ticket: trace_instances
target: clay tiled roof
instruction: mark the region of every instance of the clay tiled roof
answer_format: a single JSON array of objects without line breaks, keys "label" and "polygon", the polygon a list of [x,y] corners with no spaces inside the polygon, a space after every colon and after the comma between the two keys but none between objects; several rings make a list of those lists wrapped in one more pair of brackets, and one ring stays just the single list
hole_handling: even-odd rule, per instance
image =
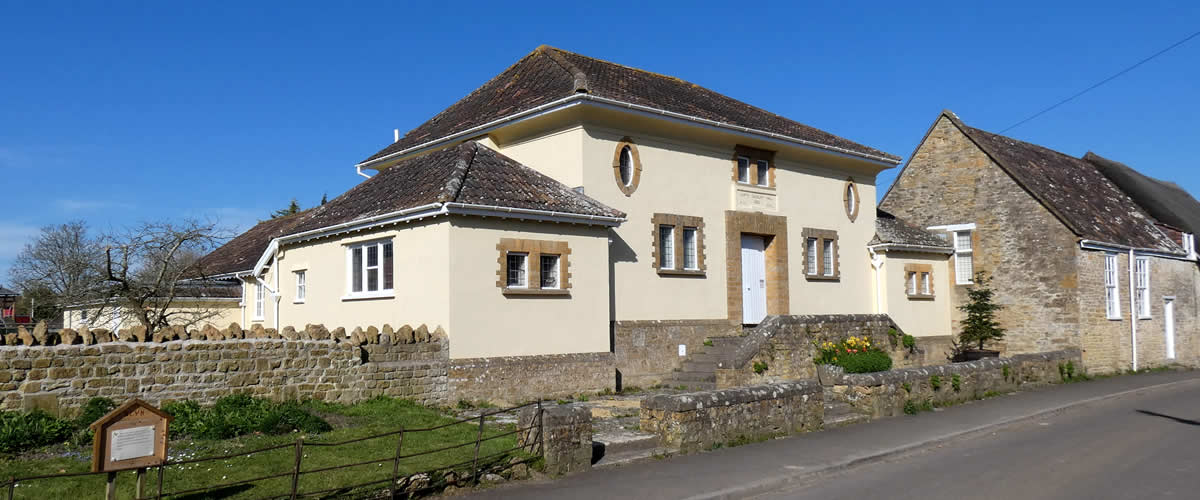
[{"label": "clay tiled roof", "polygon": [[274,238],[296,234],[437,203],[458,203],[491,207],[527,209],[586,216],[622,218],[625,214],[573,190],[549,177],[472,140],[457,146],[405,160],[383,171],[324,204],[287,217],[264,221],[205,257],[206,271],[211,274],[250,270]]},{"label": "clay tiled roof", "polygon": [[1192,234],[1200,234],[1200,203],[1185,190],[1173,182],[1163,181],[1146,176],[1126,165],[1100,156],[1089,151],[1083,158],[1093,164],[1107,177],[1127,194],[1152,216],[1162,223]]},{"label": "clay tiled roof", "polygon": [[1172,253],[1182,253],[1182,249],[1157,227],[1153,218],[1095,167],[1092,163],[1037,145],[967,126],[951,113],[945,112],[947,116],[977,145],[1029,193],[1039,201],[1079,237],[1101,242]]},{"label": "clay tiled roof", "polygon": [[951,249],[951,245],[944,236],[910,224],[883,210],[877,210],[875,237],[871,240],[870,245],[887,244],[892,244],[912,246]]},{"label": "clay tiled roof", "polygon": [[898,162],[900,158],[772,113],[683,80],[620,65],[543,45],[473,92],[366,160],[370,161],[577,94],[585,94],[701,118],[717,122],[790,137],[861,155]]}]

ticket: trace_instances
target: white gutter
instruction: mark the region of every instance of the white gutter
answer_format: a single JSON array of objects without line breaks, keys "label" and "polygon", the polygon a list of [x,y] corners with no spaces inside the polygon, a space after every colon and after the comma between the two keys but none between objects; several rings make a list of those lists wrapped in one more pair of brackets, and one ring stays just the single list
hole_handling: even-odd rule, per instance
[{"label": "white gutter", "polygon": [[599,216],[551,211],[505,207],[489,205],[466,204],[453,202],[443,204],[448,213],[463,215],[494,216],[553,222],[579,223],[584,222],[604,226],[614,227],[627,220],[622,217]]},{"label": "white gutter", "polygon": [[883,244],[869,245],[868,249],[873,255],[875,250],[892,251],[903,251],[919,253],[930,253],[950,255],[954,253],[954,249],[937,246],[887,243]]},{"label": "white gutter", "polygon": [[281,273],[277,265],[278,257],[278,252],[276,252],[272,258],[271,270],[274,276],[275,288],[272,292],[273,299],[275,304],[274,321],[276,332],[280,332],[280,308],[281,294],[279,293],[280,287],[280,277]]},{"label": "white gutter", "polygon": [[1129,246],[1084,239],[1080,241],[1081,249],[1124,252],[1134,250],[1138,255],[1143,255],[1171,259],[1189,261],[1190,259],[1185,255],[1168,253],[1160,250]]},{"label": "white gutter", "polygon": [[366,178],[370,180],[371,176],[366,174],[362,172],[362,167],[360,166],[356,166],[356,173],[361,176]]},{"label": "white gutter", "polygon": [[458,132],[371,160],[355,164],[361,173],[361,168],[373,168],[392,159],[439,147],[444,144],[486,133],[510,122],[520,121],[536,115],[545,114],[578,104],[576,101],[590,101],[619,109],[630,110],[653,116],[661,116],[752,136],[763,137],[809,149],[867,160],[890,167],[898,165],[900,161],[876,155],[852,151],[847,149],[784,135],[699,117],[597,96],[590,94],[579,93]]},{"label": "white gutter", "polygon": [[1128,285],[1129,291],[1130,308],[1131,340],[1132,369],[1135,373],[1138,369],[1137,330],[1139,313],[1136,308],[1135,289],[1134,281],[1135,277],[1134,266],[1135,268],[1135,258],[1134,249],[1128,250],[1128,277],[1129,281]]}]

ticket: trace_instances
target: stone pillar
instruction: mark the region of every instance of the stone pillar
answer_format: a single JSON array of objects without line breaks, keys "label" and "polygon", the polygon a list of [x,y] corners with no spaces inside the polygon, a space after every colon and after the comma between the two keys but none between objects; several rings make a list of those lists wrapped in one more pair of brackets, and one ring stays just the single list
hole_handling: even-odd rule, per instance
[{"label": "stone pillar", "polygon": [[[536,427],[521,434],[520,444],[535,452],[539,437],[543,440],[544,450],[545,473],[552,475],[562,475],[584,471],[590,469],[592,456],[592,431],[591,413],[589,408],[571,405],[543,405],[543,435],[539,436]],[[538,412],[537,405],[523,408],[519,415],[518,428],[530,427],[537,424]]]}]

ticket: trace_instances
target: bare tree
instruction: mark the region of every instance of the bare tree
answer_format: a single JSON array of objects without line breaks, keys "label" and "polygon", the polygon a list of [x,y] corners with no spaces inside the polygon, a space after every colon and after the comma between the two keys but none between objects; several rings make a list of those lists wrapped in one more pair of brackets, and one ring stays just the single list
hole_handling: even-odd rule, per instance
[{"label": "bare tree", "polygon": [[213,224],[187,220],[179,223],[163,222],[146,223],[105,237],[104,264],[105,296],[120,309],[122,314],[131,316],[150,333],[173,324],[193,325],[216,316],[218,312],[210,309],[177,307],[177,299],[205,286],[208,278],[201,263],[201,257],[217,247],[228,237]]},{"label": "bare tree", "polygon": [[[104,294],[102,249],[96,238],[92,237],[85,222],[77,220],[58,225],[44,226],[32,243],[26,244],[11,266],[10,279],[25,294],[37,293],[40,301],[42,297],[52,298],[49,309],[39,308],[38,316],[43,318],[61,313],[62,307],[102,299]],[[48,316],[40,315],[44,311]]]}]

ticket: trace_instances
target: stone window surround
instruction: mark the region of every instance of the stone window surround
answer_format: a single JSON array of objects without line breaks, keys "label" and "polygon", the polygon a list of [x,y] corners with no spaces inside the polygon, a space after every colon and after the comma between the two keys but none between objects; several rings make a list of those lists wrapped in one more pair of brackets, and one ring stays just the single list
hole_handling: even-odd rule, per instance
[{"label": "stone window surround", "polygon": [[741,324],[743,319],[741,249],[741,234],[752,234],[766,237],[766,247],[765,251],[767,287],[767,315],[788,315],[790,310],[789,293],[788,247],[787,219],[785,216],[767,215],[760,212],[751,212],[728,210],[725,214],[727,306],[728,320]]},{"label": "stone window surround", "polygon": [[[552,295],[561,296],[570,294],[571,282],[571,274],[569,270],[569,256],[571,251],[566,241],[560,241],[502,238],[496,247],[499,253],[497,263],[498,269],[496,286],[506,295]],[[507,257],[510,252],[527,254],[526,275],[527,288],[511,288],[507,286]],[[542,254],[559,255],[559,289],[540,289],[541,281],[540,258]]]},{"label": "stone window surround", "polygon": [[[652,237],[651,262],[659,276],[705,276],[706,271],[704,233],[704,223],[702,217],[655,213],[652,217]],[[676,227],[673,232],[674,268],[661,269],[659,252],[660,244],[660,233],[659,228],[664,225]],[[684,269],[683,227],[696,228],[696,253],[697,269]]]},{"label": "stone window surround", "polygon": [[[859,213],[862,202],[862,199],[857,188],[857,184],[852,177],[848,177],[843,188],[843,203],[847,217],[853,223],[856,219]],[[855,202],[852,210],[849,201],[849,195],[852,191]]]},{"label": "stone window surround", "polygon": [[[904,275],[905,279],[904,284],[907,297],[911,300],[929,299],[933,299],[935,295],[934,281],[932,265],[926,264],[905,264],[904,269]],[[910,293],[908,287],[908,276],[915,274],[917,281],[916,293]],[[923,292],[920,278],[922,274],[927,274],[929,281],[929,294]]]},{"label": "stone window surround", "polygon": [[[804,243],[802,251],[806,279],[810,281],[840,281],[840,251],[838,241],[838,235],[836,231],[810,228],[804,228],[801,233]],[[817,239],[817,250],[816,261],[817,265],[816,274],[809,274],[807,268],[809,258],[808,241],[811,237]],[[833,241],[833,254],[832,258],[833,272],[830,276],[825,274],[824,251],[824,241]]]},{"label": "stone window surround", "polygon": [[[613,159],[613,167],[614,179],[620,191],[627,197],[631,196],[636,190],[640,182],[640,178],[642,170],[642,164],[640,160],[640,155],[637,146],[631,137],[626,136],[621,139],[616,146]],[[629,147],[633,163],[633,170],[630,184],[626,185],[622,180],[621,176],[620,167],[622,152],[625,147]]]},{"label": "stone window surround", "polygon": [[[736,145],[734,154],[732,158],[732,179],[735,183],[754,186],[761,188],[774,189],[776,185],[775,163],[774,160],[775,152],[742,145]],[[747,157],[750,161],[750,170],[748,178],[748,184],[738,182],[738,161],[739,157]],[[759,182],[756,164],[757,160],[764,160],[768,162],[768,170],[769,174],[768,183],[759,186]]]}]

